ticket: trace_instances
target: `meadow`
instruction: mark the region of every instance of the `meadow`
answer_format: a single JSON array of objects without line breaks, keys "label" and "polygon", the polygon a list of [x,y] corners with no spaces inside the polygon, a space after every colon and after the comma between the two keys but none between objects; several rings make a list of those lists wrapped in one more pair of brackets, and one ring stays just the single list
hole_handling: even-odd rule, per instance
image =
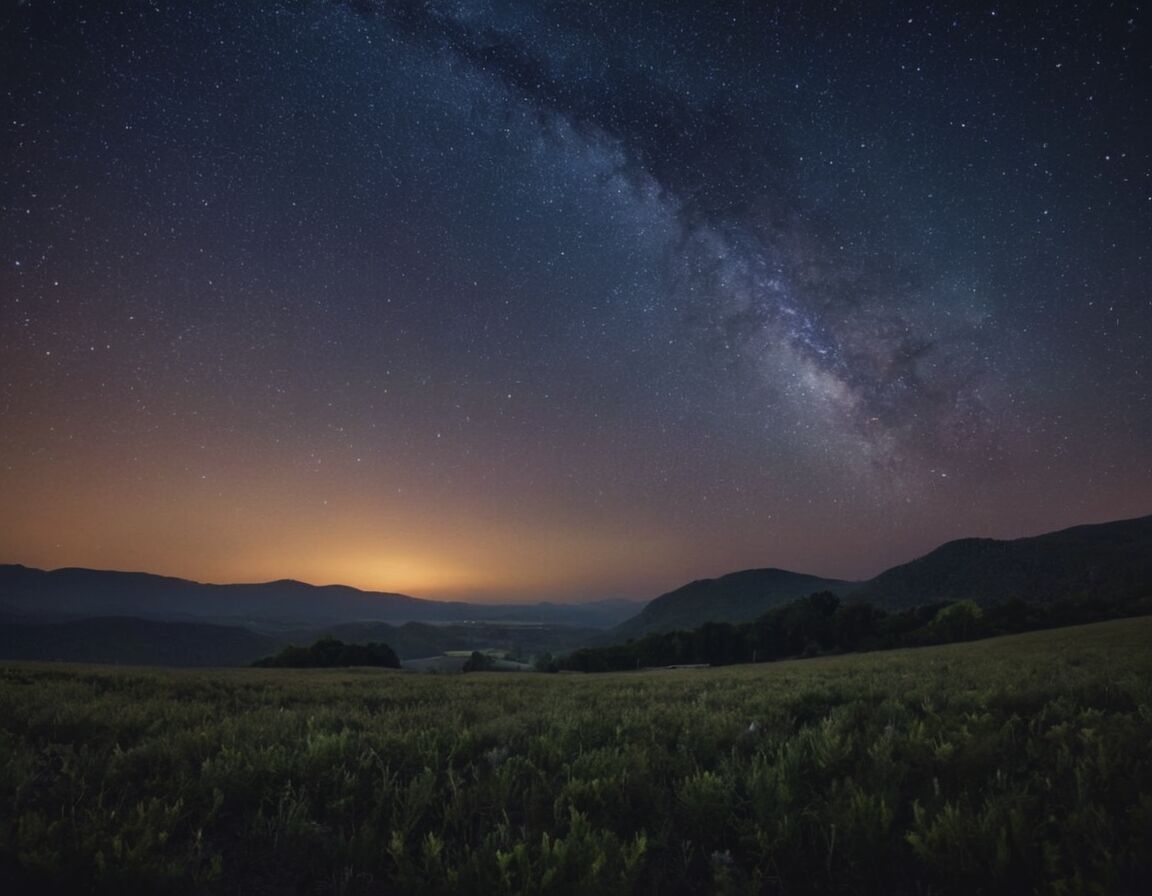
[{"label": "meadow", "polygon": [[1144,617],[945,646],[711,669],[580,675],[515,674],[425,675],[378,669],[130,669],[26,663],[0,666],[0,883],[8,892],[335,893],[679,893],[1118,894],[1144,892],[1152,867],[1152,618]]}]

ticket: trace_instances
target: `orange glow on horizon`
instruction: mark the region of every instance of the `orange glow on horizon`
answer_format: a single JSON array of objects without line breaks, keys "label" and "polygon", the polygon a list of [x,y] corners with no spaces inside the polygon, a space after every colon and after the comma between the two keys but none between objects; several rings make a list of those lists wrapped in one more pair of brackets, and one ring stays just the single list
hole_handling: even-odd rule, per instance
[{"label": "orange glow on horizon", "polygon": [[[625,522],[589,524],[550,506],[537,509],[527,523],[522,515],[497,516],[486,502],[460,493],[451,509],[434,494],[423,505],[383,499],[324,480],[309,479],[290,469],[216,468],[208,479],[171,470],[177,463],[127,465],[108,459],[97,476],[86,475],[85,465],[42,462],[18,475],[0,475],[0,488],[8,497],[8,512],[0,514],[0,560],[49,569],[71,566],[150,572],[215,583],[256,582],[290,578],[321,585],[338,584],[369,590],[398,592],[429,599],[519,601],[650,593],[654,585],[643,574],[655,567],[676,570],[677,540],[663,536],[638,536]],[[358,497],[341,501],[333,498],[347,492]]]},{"label": "orange glow on horizon", "polygon": [[173,429],[99,432],[82,439],[56,429],[50,404],[40,420],[4,431],[11,449],[0,472],[0,561],[50,569],[70,566],[150,572],[215,583],[257,582],[291,578],[315,584],[340,584],[431,599],[497,602],[561,601],[616,597],[650,598],[695,579],[746,568],[772,566],[843,578],[865,578],[961,534],[1006,537],[1082,522],[1138,515],[1148,499],[1137,490],[1095,496],[1100,507],[1037,511],[1020,500],[1021,518],[990,527],[976,502],[940,521],[928,505],[897,523],[916,532],[893,530],[893,520],[872,509],[873,525],[861,526],[859,516],[828,515],[817,502],[797,501],[767,522],[737,504],[686,500],[686,489],[653,487],[645,478],[648,460],[642,449],[613,489],[603,488],[591,473],[573,480],[571,456],[540,447],[492,468],[478,454],[455,459],[450,473],[430,455],[435,438],[359,460],[355,455],[316,465],[310,453],[269,440],[205,442]]}]

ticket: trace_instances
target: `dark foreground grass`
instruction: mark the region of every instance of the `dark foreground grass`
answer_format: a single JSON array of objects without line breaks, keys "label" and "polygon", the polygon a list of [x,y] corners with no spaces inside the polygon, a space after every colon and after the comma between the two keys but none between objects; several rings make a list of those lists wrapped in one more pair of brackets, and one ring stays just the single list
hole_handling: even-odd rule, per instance
[{"label": "dark foreground grass", "polygon": [[499,675],[435,677],[376,670],[133,670],[26,664],[0,668],[0,882],[9,892],[372,893],[1138,893],[1152,880],[1152,618],[1142,618],[920,650],[718,669],[595,676]]}]

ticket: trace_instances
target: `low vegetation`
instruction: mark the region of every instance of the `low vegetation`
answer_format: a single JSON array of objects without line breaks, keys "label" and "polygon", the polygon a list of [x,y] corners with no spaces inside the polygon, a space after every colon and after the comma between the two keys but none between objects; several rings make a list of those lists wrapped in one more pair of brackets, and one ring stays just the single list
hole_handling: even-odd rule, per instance
[{"label": "low vegetation", "polygon": [[0,881],[11,892],[366,893],[904,893],[1138,893],[1152,874],[1152,619],[1139,618],[948,646],[711,669],[588,675],[427,676],[384,670],[150,670],[22,664],[0,666]]}]

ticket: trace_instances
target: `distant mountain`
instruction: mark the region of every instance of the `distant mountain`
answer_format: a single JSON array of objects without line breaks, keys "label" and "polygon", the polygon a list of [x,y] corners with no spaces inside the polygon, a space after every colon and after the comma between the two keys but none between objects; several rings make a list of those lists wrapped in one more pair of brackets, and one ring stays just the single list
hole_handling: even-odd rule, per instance
[{"label": "distant mountain", "polygon": [[773,568],[740,571],[712,579],[698,580],[654,599],[636,616],[617,626],[610,634],[612,640],[617,641],[653,632],[693,629],[710,621],[739,622],[749,621],[778,605],[818,591],[829,591],[843,595],[857,587],[857,583],[825,578]]},{"label": "distant mountain", "polygon": [[904,608],[934,602],[970,599],[983,604],[1012,599],[1044,603],[1076,598],[1122,599],[1152,592],[1152,515],[1140,518],[1071,528],[1043,535],[1009,540],[970,538],[949,542],[922,557],[886,571],[861,586],[852,597],[890,608]]},{"label": "distant mountain", "polygon": [[438,611],[441,607],[425,607],[426,602],[402,594],[370,594],[342,586],[317,587],[290,580],[259,584],[215,585],[144,573],[69,568],[47,571],[11,565],[0,567],[0,600],[9,610],[37,615],[102,616],[127,616],[158,619],[267,620],[324,621],[346,618],[372,618]]},{"label": "distant mountain", "polygon": [[404,659],[489,647],[558,653],[589,644],[618,642],[653,632],[694,629],[710,621],[745,622],[776,606],[818,591],[830,591],[850,600],[865,600],[890,609],[967,599],[986,604],[1011,599],[1045,603],[1076,599],[1122,600],[1152,594],[1152,515],[1143,518],[1076,527],[1039,536],[1009,540],[970,538],[946,543],[925,556],[889,570],[862,584],[775,569],[754,569],[694,582],[654,599],[633,616],[636,605],[617,599],[588,604],[477,604],[431,601],[400,594],[361,591],[347,586],[314,586],[290,580],[248,585],[212,585],[156,575],[80,569],[43,570],[0,565],[0,658],[185,665],[234,665],[269,655],[288,643],[306,644],[325,631],[348,642],[384,641]]},{"label": "distant mountain", "polygon": [[8,614],[64,617],[124,616],[165,620],[198,620],[274,628],[286,626],[372,620],[402,623],[407,621],[458,622],[474,620],[578,625],[606,629],[633,614],[637,605],[615,599],[588,604],[479,604],[425,600],[397,593],[369,592],[341,585],[317,586],[291,580],[254,584],[215,585],[150,574],[72,568],[44,571],[17,565],[0,565],[0,604]]},{"label": "distant mountain", "polygon": [[169,622],[120,617],[105,617],[54,623],[18,623],[5,620],[0,625],[0,659],[108,663],[131,665],[206,666],[244,665],[278,650],[281,645],[277,639],[242,628],[201,623]]}]

